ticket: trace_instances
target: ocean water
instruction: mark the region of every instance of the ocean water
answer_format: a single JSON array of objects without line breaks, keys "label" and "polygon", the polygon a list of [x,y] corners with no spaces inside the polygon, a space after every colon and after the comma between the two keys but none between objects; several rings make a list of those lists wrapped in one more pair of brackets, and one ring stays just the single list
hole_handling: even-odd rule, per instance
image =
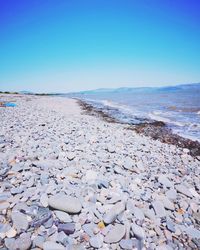
[{"label": "ocean water", "polygon": [[162,121],[175,133],[187,138],[200,141],[200,84],[192,84],[190,85],[182,85],[174,87],[156,88],[130,88],[110,89],[106,90],[106,89],[92,91],[88,91],[71,94],[71,96],[83,100],[92,105],[96,108],[105,112],[123,122],[131,124],[137,124],[145,122]]}]

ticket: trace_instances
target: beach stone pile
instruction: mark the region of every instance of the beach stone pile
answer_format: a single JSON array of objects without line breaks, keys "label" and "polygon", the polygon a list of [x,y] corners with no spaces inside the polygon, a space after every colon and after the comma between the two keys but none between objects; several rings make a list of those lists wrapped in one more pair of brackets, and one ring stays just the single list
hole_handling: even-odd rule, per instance
[{"label": "beach stone pile", "polygon": [[0,109],[0,209],[0,248],[12,250],[42,249],[46,250],[83,249],[156,249],[163,250],[168,249],[200,249],[200,159],[190,156],[188,150],[165,144],[140,135],[128,129],[126,125],[105,122],[98,118],[85,115],[76,114],[71,116],[65,116],[42,105],[43,101],[56,102],[56,98],[28,96],[16,97],[17,107]]}]

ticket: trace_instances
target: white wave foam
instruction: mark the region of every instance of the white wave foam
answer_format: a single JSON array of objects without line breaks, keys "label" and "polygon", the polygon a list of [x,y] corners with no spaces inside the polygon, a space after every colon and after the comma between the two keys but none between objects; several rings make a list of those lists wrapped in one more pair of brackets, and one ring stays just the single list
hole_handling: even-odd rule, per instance
[{"label": "white wave foam", "polygon": [[[174,121],[168,118],[164,117],[160,115],[155,115],[155,110],[153,113],[149,113],[148,115],[150,119],[158,121],[161,121],[168,124],[175,125],[181,127],[183,127],[187,125],[187,124],[182,122]],[[157,113],[162,114],[162,113],[158,111]]]}]

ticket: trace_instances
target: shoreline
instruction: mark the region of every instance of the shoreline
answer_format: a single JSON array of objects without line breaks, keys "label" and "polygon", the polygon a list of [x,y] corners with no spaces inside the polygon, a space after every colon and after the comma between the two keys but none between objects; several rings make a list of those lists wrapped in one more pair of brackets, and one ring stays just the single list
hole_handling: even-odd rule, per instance
[{"label": "shoreline", "polygon": [[175,145],[182,148],[187,148],[192,156],[200,156],[200,147],[200,142],[189,139],[173,133],[171,129],[167,128],[165,123],[161,121],[155,121],[151,123],[143,123],[135,125],[132,125],[128,123],[124,123],[119,121],[108,114],[104,112],[93,107],[92,105],[77,98],[73,98],[79,101],[78,102],[82,109],[88,114],[94,116],[96,115],[104,119],[105,121],[110,122],[122,124],[129,125],[129,129],[135,131],[140,134],[150,137],[155,140],[158,140],[164,143]]},{"label": "shoreline", "polygon": [[36,96],[8,96],[0,95],[0,100],[17,103],[15,107],[0,107],[0,173],[1,181],[0,190],[0,247],[11,250],[50,249],[68,250],[73,249],[98,249],[102,250],[135,249],[198,249],[200,237],[200,185],[199,180],[200,172],[198,159],[190,155],[188,150],[150,138],[130,129],[129,125],[115,122],[107,116],[105,122],[101,116],[85,114],[76,100],[58,97]]}]

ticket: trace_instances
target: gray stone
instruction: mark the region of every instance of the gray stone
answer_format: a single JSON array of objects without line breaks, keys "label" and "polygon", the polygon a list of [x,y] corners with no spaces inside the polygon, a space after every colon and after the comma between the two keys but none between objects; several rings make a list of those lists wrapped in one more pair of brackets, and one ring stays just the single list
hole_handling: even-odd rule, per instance
[{"label": "gray stone", "polygon": [[134,217],[135,215],[136,219],[143,220],[145,218],[144,215],[143,211],[139,208],[138,207],[134,207],[133,209]]},{"label": "gray stone", "polygon": [[22,250],[26,250],[30,249],[31,244],[32,244],[30,236],[30,234],[26,233],[24,233],[20,235],[20,237],[15,240],[16,239],[10,238],[11,239],[7,238],[5,241],[5,244],[8,249],[11,250],[18,250],[18,249]]},{"label": "gray stone", "polygon": [[164,175],[160,175],[158,178],[158,182],[159,182],[164,186],[168,188],[172,188],[173,186],[172,182],[168,179],[168,177]]},{"label": "gray stone", "polygon": [[62,231],[58,233],[57,238],[57,242],[64,244],[62,245],[67,245],[68,240],[68,236]]},{"label": "gray stone", "polygon": [[9,208],[10,204],[10,203],[6,201],[2,201],[1,203],[0,201],[0,211],[1,211],[5,209]]},{"label": "gray stone", "polygon": [[122,202],[120,202],[116,204],[108,211],[109,212],[105,214],[104,219],[103,219],[106,224],[107,224],[111,223],[116,220],[117,216],[125,210],[125,204]]},{"label": "gray stone", "polygon": [[167,218],[166,222],[166,226],[168,230],[174,233],[175,231],[175,227],[171,219]]},{"label": "gray stone", "polygon": [[112,195],[112,198],[107,201],[107,204],[114,204],[120,201],[121,201],[121,199],[122,197],[118,195]]},{"label": "gray stone", "polygon": [[23,192],[24,192],[24,188],[16,187],[17,188],[13,188],[10,190],[11,194],[16,195],[14,194],[19,194]]},{"label": "gray stone", "polygon": [[5,246],[10,250],[15,250],[16,249],[15,246],[15,239],[13,238],[6,238],[5,241]]},{"label": "gray stone", "polygon": [[61,232],[62,231],[68,235],[73,234],[75,231],[75,224],[73,223],[67,223],[63,224],[58,224],[58,232]]},{"label": "gray stone", "polygon": [[166,212],[163,204],[160,200],[155,200],[157,201],[152,202],[152,206],[154,210],[157,217],[164,217],[166,216]]},{"label": "gray stone", "polygon": [[53,222],[54,222],[53,218],[49,218],[46,222],[44,222],[43,226],[47,229],[52,227],[53,226]]},{"label": "gray stone", "polygon": [[151,220],[153,221],[157,220],[156,219],[155,213],[153,209],[146,208],[144,209],[143,210],[145,217],[146,217]]},{"label": "gray stone", "polygon": [[101,187],[108,188],[109,186],[109,182],[105,180],[98,179],[97,182],[98,188],[103,188]]},{"label": "gray stone", "polygon": [[66,194],[58,194],[50,197],[48,202],[49,206],[55,209],[70,213],[71,214],[75,214],[80,212],[82,208],[82,206],[78,198],[73,197],[65,195]]},{"label": "gray stone", "polygon": [[41,248],[43,247],[43,244],[45,240],[45,238],[41,236],[38,236],[34,238],[33,243],[34,246]]},{"label": "gray stone", "polygon": [[172,200],[176,200],[177,196],[177,193],[175,189],[171,189],[169,190],[165,193],[168,198],[168,199]]},{"label": "gray stone", "polygon": [[141,227],[136,224],[132,224],[132,226],[131,227],[134,234],[136,238],[141,240],[146,238],[145,233],[142,227]]},{"label": "gray stone", "polygon": [[119,243],[119,244],[122,249],[131,250],[133,249],[133,243],[132,239],[122,239]]},{"label": "gray stone", "polygon": [[41,173],[40,177],[40,181],[42,185],[48,184],[49,182],[48,176],[47,173]]},{"label": "gray stone", "polygon": [[19,212],[12,212],[11,218],[12,218],[14,228],[19,232],[22,230],[26,231],[28,228],[28,222],[26,217],[27,216]]},{"label": "gray stone", "polygon": [[110,230],[104,238],[104,242],[107,243],[116,243],[120,241],[124,236],[126,231],[125,228],[125,226],[121,224],[115,224]]},{"label": "gray stone", "polygon": [[101,235],[97,235],[92,237],[91,237],[89,241],[91,246],[94,248],[101,248],[103,244],[103,237]]},{"label": "gray stone", "polygon": [[158,246],[156,246],[156,250],[173,250],[173,248],[166,244],[162,244]]},{"label": "gray stone", "polygon": [[43,250],[65,250],[65,247],[62,245],[58,243],[51,241],[47,241],[45,242],[44,242],[43,246]]},{"label": "gray stone", "polygon": [[128,156],[125,160],[124,164],[123,165],[124,168],[131,171],[134,171],[134,164],[133,160],[129,157]]},{"label": "gray stone", "polygon": [[177,191],[178,192],[190,198],[192,198],[193,197],[191,193],[188,188],[188,187],[185,186],[181,184],[176,185],[175,187]]},{"label": "gray stone", "polygon": [[47,194],[43,193],[45,194],[42,194],[40,198],[40,202],[43,207],[47,207],[48,205],[48,198]]},{"label": "gray stone", "polygon": [[72,222],[72,220],[69,214],[65,212],[57,210],[55,211],[54,212],[56,216],[60,221],[60,222],[69,223],[67,222]]},{"label": "gray stone", "polygon": [[6,233],[6,237],[11,238],[15,237],[17,233],[17,231],[13,228],[11,227]]},{"label": "gray stone", "polygon": [[67,158],[69,161],[73,161],[71,160],[75,159],[76,156],[75,153],[71,152],[72,153],[68,153]]},{"label": "gray stone", "polygon": [[200,212],[195,212],[194,214],[193,212],[193,217],[198,224],[200,224]]},{"label": "gray stone", "polygon": [[10,192],[4,192],[0,194],[0,202],[7,201],[11,196]]},{"label": "gray stone", "polygon": [[162,202],[165,208],[169,210],[174,211],[175,210],[174,203],[173,203],[166,197],[165,196],[162,200]]},{"label": "gray stone", "polygon": [[95,224],[93,223],[87,223],[89,224],[84,224],[82,227],[82,228],[90,237],[94,236],[94,232]]},{"label": "gray stone", "polygon": [[88,181],[97,179],[98,175],[98,173],[97,172],[92,170],[88,170],[85,175],[85,179]]},{"label": "gray stone", "polygon": [[36,227],[40,227],[38,226],[44,225],[48,228],[49,225],[50,227],[52,223],[52,219],[51,221],[50,219],[52,215],[51,211],[47,208],[43,207],[34,206],[30,208],[33,210],[32,213],[34,216],[34,218],[31,223],[31,226]]},{"label": "gray stone", "polygon": [[5,223],[0,223],[0,233],[4,233],[8,232],[11,228],[10,224],[7,223],[3,224]]},{"label": "gray stone", "polygon": [[32,187],[33,186],[35,182],[35,178],[33,177],[31,177],[26,184],[27,187]]},{"label": "gray stone", "polygon": [[107,151],[110,153],[114,153],[115,152],[115,148],[113,146],[109,145],[107,147]]},{"label": "gray stone", "polygon": [[114,172],[118,174],[122,174],[123,172],[122,168],[118,166],[115,166],[114,168]]},{"label": "gray stone", "polygon": [[190,237],[193,238],[200,239],[200,231],[197,229],[191,226],[189,228],[188,226],[185,230],[186,234]]}]

